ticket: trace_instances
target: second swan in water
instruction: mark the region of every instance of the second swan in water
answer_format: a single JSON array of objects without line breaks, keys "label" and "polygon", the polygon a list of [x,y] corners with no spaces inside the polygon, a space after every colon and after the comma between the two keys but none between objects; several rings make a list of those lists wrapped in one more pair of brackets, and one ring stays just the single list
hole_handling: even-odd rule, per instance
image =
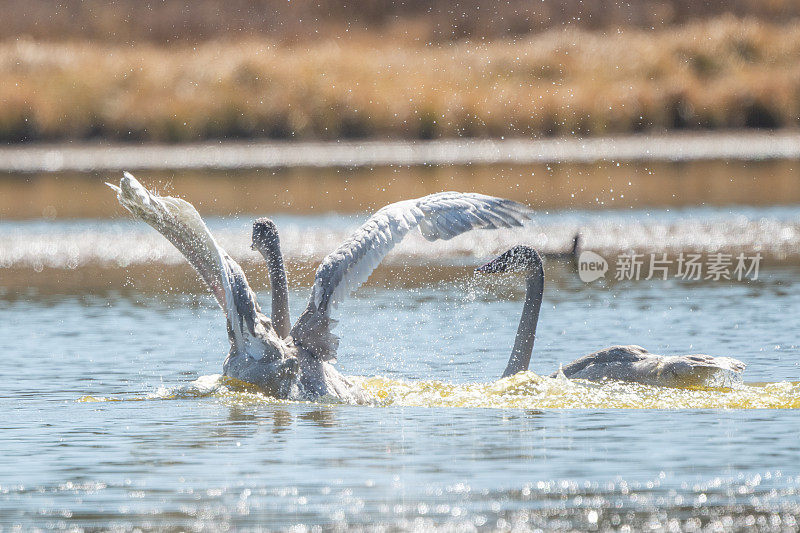
[{"label": "second swan in water", "polygon": [[[745,368],[744,362],[728,357],[714,357],[702,354],[670,356],[652,354],[640,346],[628,345],[624,346],[613,346],[580,358],[564,366],[550,377],[556,377],[561,371],[566,378],[596,381],[607,379],[634,382],[650,385],[674,387],[712,385],[718,383],[725,383],[738,378]],[[528,369],[531,357],[543,294],[544,284],[543,263],[538,251],[526,246],[517,246],[475,270],[481,273],[496,273],[518,271],[525,273],[527,286],[524,306],[511,355],[502,377],[506,377]]]}]

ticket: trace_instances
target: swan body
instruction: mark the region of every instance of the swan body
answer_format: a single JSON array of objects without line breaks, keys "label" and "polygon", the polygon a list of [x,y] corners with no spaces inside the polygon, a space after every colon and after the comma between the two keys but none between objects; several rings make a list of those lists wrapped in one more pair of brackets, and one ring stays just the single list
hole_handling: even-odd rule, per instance
[{"label": "swan body", "polygon": [[516,202],[473,193],[446,192],[394,203],[380,209],[324,260],[317,271],[307,307],[293,326],[289,327],[288,289],[277,229],[269,219],[258,219],[253,226],[252,245],[266,260],[271,281],[272,299],[271,318],[263,313],[240,267],[216,241],[193,206],[183,199],[153,194],[126,171],[118,186],[110,184],[122,206],[161,233],[181,252],[206,283],[225,314],[231,348],[223,365],[224,374],[258,386],[267,394],[283,399],[310,400],[328,397],[348,402],[364,403],[370,400],[369,395],[335,368],[339,338],[331,332],[336,322],[330,314],[340,301],[365,282],[386,254],[412,230],[418,229],[428,241],[447,240],[470,230],[520,226],[530,217],[530,209]]},{"label": "swan body", "polygon": [[584,379],[590,381],[601,381],[607,379],[636,382],[648,385],[676,387],[701,386],[717,383],[723,383],[743,372],[745,364],[735,359],[727,357],[714,357],[703,354],[669,356],[653,354],[640,346],[634,345],[616,345],[582,357],[561,368],[559,372],[555,372],[551,377],[556,377],[560,372],[569,379]]},{"label": "swan body", "polygon": [[[582,379],[592,381],[613,380],[635,382],[649,385],[674,387],[697,386],[729,382],[731,378],[737,379],[745,368],[744,362],[728,357],[714,357],[702,354],[668,356],[653,354],[637,345],[618,345],[582,357],[564,366],[550,376],[555,377],[561,374],[570,379]],[[542,258],[536,250],[525,246],[517,246],[475,270],[482,273],[495,273],[513,271],[525,272],[527,285],[525,302],[512,353],[502,377],[506,377],[528,369],[533,347],[544,285],[544,276]]]}]

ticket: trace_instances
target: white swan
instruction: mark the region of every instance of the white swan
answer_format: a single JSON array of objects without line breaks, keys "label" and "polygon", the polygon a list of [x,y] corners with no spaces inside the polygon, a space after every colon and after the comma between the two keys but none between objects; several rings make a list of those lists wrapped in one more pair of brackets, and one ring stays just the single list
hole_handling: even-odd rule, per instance
[{"label": "white swan", "polygon": [[[560,370],[566,378],[599,381],[606,379],[635,382],[659,386],[695,386],[726,382],[732,377],[736,378],[745,368],[745,364],[738,360],[726,357],[714,357],[702,354],[692,355],[668,356],[652,354],[640,346],[629,345],[611,347],[582,357],[564,366]],[[512,352],[502,377],[506,377],[528,369],[531,357],[544,287],[544,276],[542,259],[535,249],[524,246],[517,246],[477,269],[476,272],[493,273],[512,271],[523,271],[526,276],[526,297]],[[555,372],[551,377],[557,376],[559,372]]]},{"label": "white swan", "polygon": [[215,240],[192,205],[181,199],[154,195],[126,172],[119,186],[107,184],[116,191],[121,205],[164,235],[186,258],[210,288],[226,315],[231,349],[223,365],[224,374],[258,386],[268,394],[280,398],[314,400],[328,395],[345,401],[362,402],[370,399],[364,391],[337,371],[334,366],[339,339],[330,331],[335,324],[330,315],[331,308],[366,281],[385,255],[411,231],[417,228],[427,240],[449,239],[470,230],[520,226],[530,217],[530,209],[516,202],[473,193],[446,192],[391,204],[379,210],[334,251],[325,258],[317,271],[308,306],[290,331],[286,278],[275,225],[263,218],[254,224],[253,247],[261,251],[267,260],[272,281],[272,320],[263,314],[241,268]]}]

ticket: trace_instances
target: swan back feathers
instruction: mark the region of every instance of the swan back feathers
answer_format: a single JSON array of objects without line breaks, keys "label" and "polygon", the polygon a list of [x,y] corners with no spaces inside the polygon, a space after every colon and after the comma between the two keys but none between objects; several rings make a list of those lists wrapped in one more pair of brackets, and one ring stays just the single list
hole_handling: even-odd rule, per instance
[{"label": "swan back feathers", "polygon": [[640,346],[634,345],[623,346],[617,345],[582,357],[563,367],[560,371],[568,378],[595,381],[610,379],[660,386],[703,386],[729,383],[739,381],[746,365],[738,360],[727,357],[714,357],[703,354],[668,356],[653,354]]}]

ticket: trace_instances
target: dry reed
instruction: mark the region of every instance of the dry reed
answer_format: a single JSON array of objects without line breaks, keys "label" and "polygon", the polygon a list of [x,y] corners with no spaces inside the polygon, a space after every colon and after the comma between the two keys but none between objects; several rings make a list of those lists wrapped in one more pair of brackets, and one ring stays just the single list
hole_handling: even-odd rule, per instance
[{"label": "dry reed", "polygon": [[193,45],[102,45],[89,41],[44,42],[21,38],[0,42],[0,141],[93,139],[173,141],[225,138],[424,138],[466,136],[594,135],[689,128],[796,127],[800,113],[800,25],[725,17],[659,30],[630,29],[607,32],[569,27],[526,36],[488,41],[463,40],[435,43],[371,33],[294,43],[248,37],[239,41],[213,40]]}]

